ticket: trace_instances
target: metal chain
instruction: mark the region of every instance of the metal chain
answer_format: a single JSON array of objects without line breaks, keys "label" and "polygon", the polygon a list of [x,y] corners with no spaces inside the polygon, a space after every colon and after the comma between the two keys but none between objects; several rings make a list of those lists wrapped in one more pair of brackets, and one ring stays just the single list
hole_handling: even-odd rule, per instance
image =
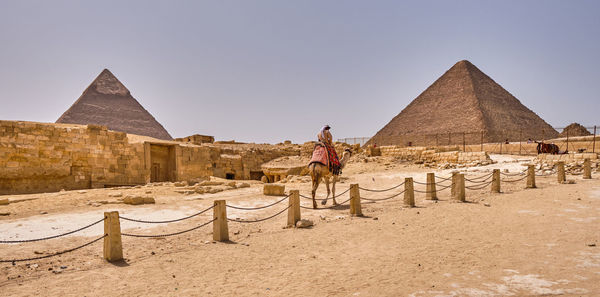
[{"label": "metal chain", "polygon": [[160,221],[149,221],[134,219],[119,216],[119,218],[124,220],[129,221],[141,223],[158,224],[165,223],[169,223],[181,221],[186,220],[204,213],[209,210],[214,208],[214,204],[213,206],[199,212],[183,218],[170,220]]},{"label": "metal chain", "polygon": [[300,205],[300,208],[306,209],[317,210],[321,210],[332,209],[342,205],[351,200],[353,198],[350,198],[336,205],[334,205],[327,207],[319,208],[315,209],[311,207],[308,207]]},{"label": "metal chain", "polygon": [[120,235],[125,236],[143,238],[151,238],[166,237],[178,235],[192,231],[198,229],[207,225],[215,221],[217,218],[214,219],[198,226],[194,227],[193,228],[177,232],[165,234],[153,235],[145,235],[133,234],[123,233]]},{"label": "metal chain", "polygon": [[405,184],[405,182],[402,182],[402,183],[393,187],[386,189],[377,190],[375,189],[370,189],[359,187],[360,190],[362,190],[370,192],[384,192],[392,190],[397,188]]},{"label": "metal chain", "polygon": [[[485,182],[493,176],[493,173],[492,173],[485,175],[473,178],[474,179],[469,179],[465,177],[465,180],[472,183],[480,183]],[[485,176],[485,179],[481,179],[484,178]]]},{"label": "metal chain", "polygon": [[464,187],[470,190],[479,190],[484,188],[490,185],[493,181],[491,181],[483,185],[477,186],[472,186],[470,187],[468,186]]},{"label": "metal chain", "polygon": [[449,180],[453,177],[451,176],[446,178],[442,177],[437,177],[436,175],[436,178],[440,179],[442,182],[445,181]]},{"label": "metal chain", "polygon": [[17,262],[30,261],[48,258],[60,255],[74,251],[82,248],[92,244],[106,237],[107,236],[106,234],[101,237],[89,242],[77,247],[62,251],[54,253],[54,254],[47,255],[36,257],[20,259],[2,260],[0,258],[0,263],[12,263]]},{"label": "metal chain", "polygon": [[275,205],[287,199],[291,195],[287,195],[282,199],[271,204],[259,207],[249,208],[242,207],[230,205],[226,205],[226,207],[239,210],[258,210],[267,208]]},{"label": "metal chain", "polygon": [[499,173],[505,176],[518,176],[523,174],[525,172],[511,173],[505,173],[501,172]]},{"label": "metal chain", "polygon": [[508,182],[508,183],[521,181],[528,177],[529,176],[525,176],[519,179],[513,180],[502,180],[502,182]]},{"label": "metal chain", "polygon": [[[337,198],[345,194],[346,193],[351,189],[349,187],[348,189],[341,193],[331,198],[323,198],[327,200],[333,200],[331,199]],[[312,197],[310,197],[300,194],[300,197],[306,199],[312,200]]]},{"label": "metal chain", "polygon": [[290,208],[291,206],[292,205],[288,205],[286,208],[277,213],[273,215],[262,219],[252,220],[237,220],[229,219],[230,218],[226,219],[231,222],[248,223],[254,223],[268,220],[275,217],[279,215]]},{"label": "metal chain", "polygon": [[372,201],[382,201],[391,199],[396,197],[404,193],[407,190],[404,190],[400,192],[391,196],[384,198],[379,199],[373,198],[371,198],[361,197],[361,200]]},{"label": "metal chain", "polygon": [[75,233],[84,230],[93,226],[105,220],[105,218],[102,219],[97,221],[81,228],[61,234],[52,236],[34,239],[18,240],[6,240],[0,241],[0,244],[4,244],[19,243],[33,242],[47,240],[61,237]]}]

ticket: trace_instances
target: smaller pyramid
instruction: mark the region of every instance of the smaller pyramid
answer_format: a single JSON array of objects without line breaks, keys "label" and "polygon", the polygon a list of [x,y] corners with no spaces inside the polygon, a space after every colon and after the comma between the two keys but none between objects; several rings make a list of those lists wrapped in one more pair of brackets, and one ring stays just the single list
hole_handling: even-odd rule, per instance
[{"label": "smaller pyramid", "polygon": [[55,123],[79,124],[84,125],[91,124],[107,126],[111,130],[152,137],[167,140],[172,140],[172,138],[162,125],[131,95],[129,90],[107,69],[104,69],[92,83],[86,89],[79,98]]},{"label": "smaller pyramid", "polygon": [[583,136],[587,136],[592,135],[585,127],[578,123],[572,123],[563,129],[563,130],[559,135],[559,137],[566,137],[571,136],[569,137]]}]

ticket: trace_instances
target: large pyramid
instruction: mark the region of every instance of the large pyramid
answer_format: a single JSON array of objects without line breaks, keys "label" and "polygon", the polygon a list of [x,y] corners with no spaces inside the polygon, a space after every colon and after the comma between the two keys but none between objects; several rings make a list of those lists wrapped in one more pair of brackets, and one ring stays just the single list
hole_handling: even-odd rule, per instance
[{"label": "large pyramid", "polygon": [[148,136],[160,139],[171,140],[172,138],[160,123],[132,97],[129,91],[108,69],[104,69],[83,93],[80,97],[55,123],[88,124],[104,125],[112,130],[135,134]]},{"label": "large pyramid", "polygon": [[[557,137],[558,132],[547,123],[469,61],[464,60],[458,62],[446,72],[379,131],[370,141],[382,145],[390,144],[405,145],[410,142],[414,145],[430,145],[462,142],[462,133],[467,134],[466,143],[480,143],[483,135],[484,142],[495,142],[504,141],[507,137],[512,141],[527,139],[541,139]],[[447,141],[451,137],[456,141]]]}]

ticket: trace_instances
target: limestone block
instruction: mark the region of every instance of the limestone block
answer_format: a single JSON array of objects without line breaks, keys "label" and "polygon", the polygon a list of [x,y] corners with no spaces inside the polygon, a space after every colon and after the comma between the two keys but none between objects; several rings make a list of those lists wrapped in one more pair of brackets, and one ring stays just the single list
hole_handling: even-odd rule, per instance
[{"label": "limestone block", "polygon": [[263,191],[264,195],[271,196],[282,196],[284,195],[285,187],[284,185],[272,184],[265,184],[263,187]]},{"label": "limestone block", "polygon": [[128,196],[124,198],[123,201],[126,204],[135,205],[139,205],[144,204],[144,197],[138,196]]},{"label": "limestone block", "polygon": [[143,203],[146,204],[155,204],[155,199],[152,197],[143,197]]},{"label": "limestone block", "polygon": [[9,203],[9,202],[8,198],[3,198],[5,199],[0,199],[0,205],[8,205]]}]

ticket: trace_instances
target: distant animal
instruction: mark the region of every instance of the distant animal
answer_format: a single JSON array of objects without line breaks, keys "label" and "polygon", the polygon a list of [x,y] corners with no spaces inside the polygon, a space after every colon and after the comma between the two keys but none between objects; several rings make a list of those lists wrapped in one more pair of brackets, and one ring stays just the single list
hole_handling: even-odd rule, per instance
[{"label": "distant animal", "polygon": [[[329,166],[326,164],[327,160],[321,162],[316,162],[312,161],[308,166],[312,181],[312,192],[313,208],[316,209],[317,208],[317,204],[315,199],[316,191],[322,179],[324,181],[327,189],[327,197],[320,202],[325,205],[330,194],[330,187],[329,189],[330,178],[332,181],[333,204],[337,205],[335,198],[335,187],[337,178],[340,174],[333,174],[333,172],[329,170]],[[340,158],[341,169],[343,169],[353,153],[350,149],[346,149],[343,154],[341,160]],[[315,146],[315,151],[321,147],[319,145]],[[313,152],[313,160],[315,157],[315,152]]]},{"label": "distant animal", "polygon": [[534,141],[537,143],[537,153],[540,154],[546,153],[549,154],[559,154],[559,148],[556,144],[552,144],[548,143]]}]

